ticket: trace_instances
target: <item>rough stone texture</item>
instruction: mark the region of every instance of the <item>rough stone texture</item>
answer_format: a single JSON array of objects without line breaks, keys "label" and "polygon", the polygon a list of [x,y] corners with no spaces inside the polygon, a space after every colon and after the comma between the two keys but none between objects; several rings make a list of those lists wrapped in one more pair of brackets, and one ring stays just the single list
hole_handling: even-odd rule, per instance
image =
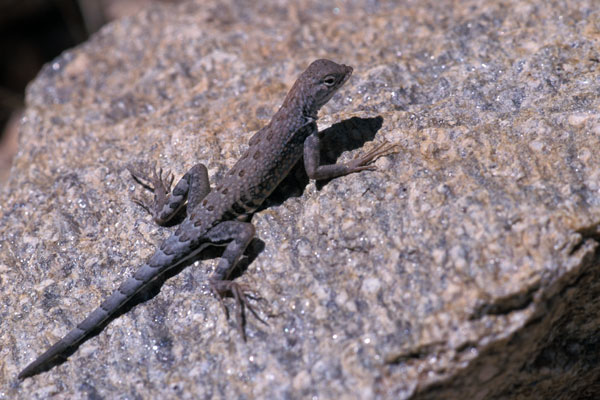
[{"label": "rough stone texture", "polygon": [[[477,1],[341,2],[306,1],[301,7],[270,0],[259,6],[232,0],[155,8],[109,25],[83,46],[65,53],[46,68],[29,88],[20,141],[10,180],[0,199],[0,398],[344,398],[421,399],[592,398],[599,393],[600,256],[597,250],[600,215],[600,15],[595,1]],[[201,260],[165,282],[155,294],[112,322],[60,366],[20,384],[15,379],[17,372],[76,324],[139,265],[170,230],[157,227],[128,197],[141,194],[124,168],[130,162],[156,162],[180,176],[198,160],[207,164],[214,183],[241,154],[251,133],[267,122],[298,74],[317,57],[326,57],[354,66],[355,75],[323,111],[320,126],[353,138],[328,156],[343,160],[372,147],[368,140],[397,142],[401,153],[377,161],[378,171],[356,174],[318,185],[289,183],[253,220],[264,246],[240,278],[269,300],[258,305],[269,326],[249,318],[247,343],[242,342],[233,322],[227,320],[204,284],[217,259]]]}]

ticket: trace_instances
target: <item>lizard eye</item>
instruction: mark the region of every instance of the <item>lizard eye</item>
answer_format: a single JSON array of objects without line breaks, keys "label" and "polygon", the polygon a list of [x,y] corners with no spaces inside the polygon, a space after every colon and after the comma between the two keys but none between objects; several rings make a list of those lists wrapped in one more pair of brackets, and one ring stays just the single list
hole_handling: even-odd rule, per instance
[{"label": "lizard eye", "polygon": [[336,82],[336,80],[334,76],[326,76],[322,81],[325,85],[329,87],[333,86]]}]

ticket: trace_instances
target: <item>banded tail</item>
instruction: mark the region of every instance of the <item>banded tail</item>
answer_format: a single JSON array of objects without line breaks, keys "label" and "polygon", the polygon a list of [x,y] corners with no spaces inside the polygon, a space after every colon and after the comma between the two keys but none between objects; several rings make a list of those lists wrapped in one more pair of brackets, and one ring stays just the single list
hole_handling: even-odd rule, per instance
[{"label": "banded tail", "polygon": [[[129,278],[96,309],[86,318],[65,336],[20,372],[18,379],[23,379],[48,370],[55,366],[59,358],[66,359],[71,351],[89,335],[100,326],[153,280],[164,273],[187,259],[197,252],[187,253],[188,257],[176,257],[175,254],[186,254],[176,251],[169,255],[162,250],[158,250],[148,262],[138,269],[134,275]],[[160,248],[172,248],[176,246],[183,247],[184,243],[179,242],[177,235],[172,235]]]}]

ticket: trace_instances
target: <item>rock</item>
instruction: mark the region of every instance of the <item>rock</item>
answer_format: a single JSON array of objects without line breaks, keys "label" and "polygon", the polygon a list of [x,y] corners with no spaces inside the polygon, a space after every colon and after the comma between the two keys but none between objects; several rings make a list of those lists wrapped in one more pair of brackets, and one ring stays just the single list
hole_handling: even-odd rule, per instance
[{"label": "rock", "polygon": [[[192,398],[352,398],[419,399],[582,398],[599,393],[597,360],[600,286],[598,249],[600,210],[600,104],[598,12],[594,2],[464,1],[452,5],[436,1],[396,2],[304,2],[299,6],[273,0],[257,5],[210,1],[152,8],[109,25],[82,46],[67,52],[48,65],[29,87],[18,156],[0,199],[0,351],[1,398],[89,397]],[[129,199],[142,193],[125,168],[130,163],[156,163],[179,177],[196,162],[205,162],[214,183],[246,148],[250,134],[268,122],[296,77],[313,59],[325,57],[354,66],[354,76],[323,110],[319,125],[337,146],[323,157],[344,161],[384,140],[399,143],[400,153],[377,160],[377,169],[322,183],[308,183],[300,168],[253,220],[261,242],[254,243],[248,268],[240,277],[267,301],[256,303],[268,326],[249,316],[246,344],[209,292],[205,283],[217,261],[212,253],[176,274],[86,342],[63,365],[18,384],[16,373],[87,315],[148,257],[173,228],[157,228],[146,213]]]}]

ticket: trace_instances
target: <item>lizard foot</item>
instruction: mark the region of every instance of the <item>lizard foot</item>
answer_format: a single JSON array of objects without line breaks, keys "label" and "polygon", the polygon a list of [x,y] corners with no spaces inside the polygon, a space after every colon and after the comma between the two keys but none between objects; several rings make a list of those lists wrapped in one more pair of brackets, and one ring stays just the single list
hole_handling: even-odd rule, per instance
[{"label": "lizard foot", "polygon": [[153,207],[148,204],[148,202],[138,198],[133,198],[132,201],[140,206],[152,215],[155,215],[157,211],[161,210],[167,201],[167,196],[171,189],[174,178],[173,174],[167,172],[163,178],[163,170],[161,167],[158,172],[157,172],[155,163],[152,167],[153,175],[150,177],[133,168],[130,164],[127,168],[136,182],[143,186],[144,188],[153,192],[155,196],[154,203],[155,212],[150,211]]},{"label": "lizard foot", "polygon": [[265,324],[267,324],[263,319],[262,320],[247,299],[258,300],[262,298],[247,294],[248,290],[248,287],[229,280],[222,280],[210,279],[209,284],[212,292],[217,297],[226,316],[229,320],[229,312],[223,301],[224,295],[232,295],[238,305],[237,320],[238,329],[244,341],[246,341],[246,336],[244,327],[246,319],[244,311],[246,308],[260,321]]},{"label": "lizard foot", "polygon": [[351,170],[351,172],[356,172],[364,170],[376,170],[376,167],[374,165],[370,165],[380,157],[391,154],[397,153],[399,151],[395,149],[399,146],[396,144],[391,144],[386,141],[381,144],[366,154],[358,157],[354,159],[347,164]]}]

